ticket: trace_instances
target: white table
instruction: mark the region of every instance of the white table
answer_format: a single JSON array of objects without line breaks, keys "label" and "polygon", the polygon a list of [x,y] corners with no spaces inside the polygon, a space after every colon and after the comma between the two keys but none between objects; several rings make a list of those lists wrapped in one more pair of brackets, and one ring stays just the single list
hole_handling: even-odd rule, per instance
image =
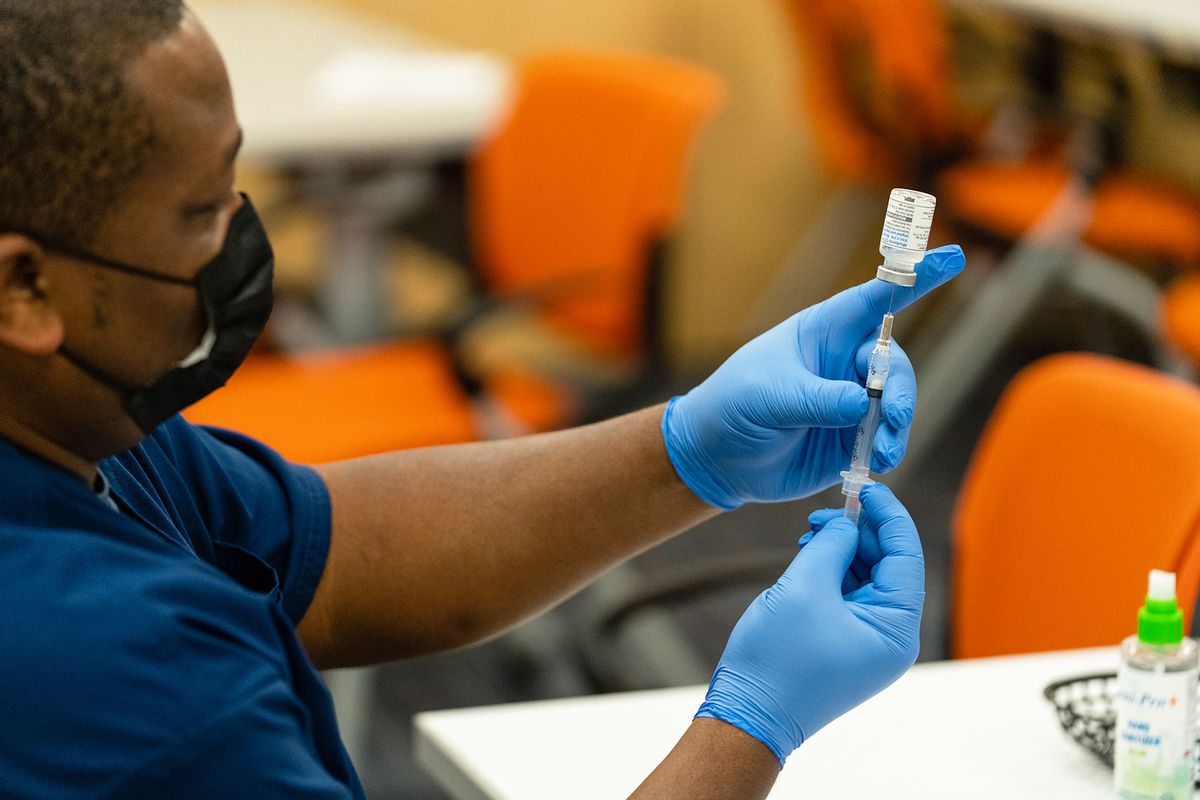
[{"label": "white table", "polygon": [[[259,162],[301,170],[310,195],[326,207],[332,224],[330,249],[318,292],[323,318],[310,318],[298,306],[276,316],[276,332],[290,344],[314,346],[373,340],[386,334],[389,311],[381,275],[389,227],[417,207],[432,186],[431,166],[440,159],[462,157],[501,120],[509,100],[510,67],[493,55],[440,48],[395,28],[306,0],[198,0],[191,4],[224,53],[245,138],[243,156]],[[363,163],[370,164],[369,179],[361,177]]]},{"label": "white table", "polygon": [[1044,18],[1052,22],[1098,29],[1120,36],[1133,37],[1154,42],[1166,48],[1200,54],[1200,9],[1195,0],[1148,0],[1142,3],[1135,0],[946,0],[951,5],[966,8],[993,8],[997,10]]},{"label": "white table", "polygon": [[[832,798],[841,797],[1000,800],[1016,798],[1111,799],[1110,770],[1062,733],[1051,705],[1041,696],[1045,685],[1061,678],[1116,669],[1116,649],[1101,649],[918,665],[889,689],[821,730],[789,759],[771,798]],[[626,797],[673,747],[704,696],[704,686],[427,713],[416,716],[416,753],[419,761],[457,800],[609,800]]]},{"label": "white table", "polygon": [[492,55],[438,47],[392,27],[306,0],[199,0],[190,4],[219,45],[227,64],[240,117],[246,133],[244,154],[251,159],[279,160],[325,156],[337,157],[406,154],[418,156],[463,152],[493,126],[506,106],[510,69],[504,61]]}]

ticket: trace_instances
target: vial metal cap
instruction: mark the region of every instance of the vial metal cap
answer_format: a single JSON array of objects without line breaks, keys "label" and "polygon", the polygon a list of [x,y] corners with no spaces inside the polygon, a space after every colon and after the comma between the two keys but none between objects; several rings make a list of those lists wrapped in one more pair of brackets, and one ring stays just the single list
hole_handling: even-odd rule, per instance
[{"label": "vial metal cap", "polygon": [[915,285],[917,276],[914,270],[905,270],[893,268],[886,260],[884,264],[879,266],[877,272],[877,278],[886,282],[899,286],[910,287]]}]

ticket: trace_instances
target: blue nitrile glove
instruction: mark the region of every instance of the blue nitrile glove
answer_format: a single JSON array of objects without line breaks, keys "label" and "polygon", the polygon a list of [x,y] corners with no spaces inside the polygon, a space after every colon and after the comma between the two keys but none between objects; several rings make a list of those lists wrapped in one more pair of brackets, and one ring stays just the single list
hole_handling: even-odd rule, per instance
[{"label": "blue nitrile glove", "polygon": [[[733,630],[697,716],[715,718],[739,728],[767,745],[781,761],[828,722],[885,688],[906,671],[917,658],[924,593],[924,562],[918,533],[907,511],[886,487],[874,484],[862,492],[861,532],[841,514],[829,519],[803,548],[778,582],[756,598]],[[856,561],[861,573],[850,567]]]},{"label": "blue nitrile glove", "polygon": [[[727,511],[749,501],[776,502],[807,496],[836,483],[849,462],[856,427],[869,405],[863,384],[869,357],[894,288],[896,312],[959,273],[966,263],[960,247],[953,245],[931,250],[917,268],[918,280],[913,288],[896,287],[875,278],[801,312],[742,347],[702,384],[669,403],[661,424],[667,453],[678,475],[702,500]],[[872,468],[885,473],[899,464],[906,447],[915,404],[916,388],[912,365],[903,351],[894,344],[890,373],[882,401],[882,420],[874,444]]]},{"label": "blue nitrile glove", "polygon": [[[846,594],[869,579],[872,567],[882,556],[879,543],[877,530],[872,525],[861,528],[858,548],[844,579],[842,591]],[[800,538],[799,545],[802,549],[831,520],[844,515],[844,507],[822,509],[812,512],[808,519],[810,530]]]}]

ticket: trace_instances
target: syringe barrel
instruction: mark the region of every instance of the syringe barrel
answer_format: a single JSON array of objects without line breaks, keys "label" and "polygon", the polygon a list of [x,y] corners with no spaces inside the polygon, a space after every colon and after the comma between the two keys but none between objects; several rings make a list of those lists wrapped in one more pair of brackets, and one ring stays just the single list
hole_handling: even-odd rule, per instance
[{"label": "syringe barrel", "polygon": [[857,431],[852,453],[851,466],[852,472],[855,468],[870,469],[870,459],[874,440],[880,420],[881,400],[881,392],[868,390],[869,404],[868,410]]},{"label": "syringe barrel", "polygon": [[891,350],[890,341],[894,317],[889,311],[884,317],[877,343],[870,356],[866,384],[866,389],[869,403],[867,412],[857,429],[851,456],[850,469],[841,473],[843,478],[842,493],[847,496],[844,512],[846,517],[857,524],[861,507],[859,496],[862,488],[873,483],[870,477],[870,464],[874,441],[880,423],[882,394],[890,371]]},{"label": "syringe barrel", "polygon": [[891,351],[890,344],[880,343],[874,348],[869,359],[866,381],[866,387],[868,391],[881,391],[886,383],[890,370]]}]

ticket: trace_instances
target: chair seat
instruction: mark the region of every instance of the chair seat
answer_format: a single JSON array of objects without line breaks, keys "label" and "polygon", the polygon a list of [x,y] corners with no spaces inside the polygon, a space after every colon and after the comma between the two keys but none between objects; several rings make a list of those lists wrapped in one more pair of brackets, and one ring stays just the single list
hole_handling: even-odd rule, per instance
[{"label": "chair seat", "polygon": [[[1101,180],[1096,190],[1093,216],[1085,235],[1086,242],[1105,252],[1134,259],[1166,260],[1179,265],[1200,266],[1200,201],[1184,193],[1126,173],[1115,172]],[[1070,177],[1067,166],[1047,159],[1017,163],[990,161],[969,162],[949,168],[940,175],[939,198],[961,220],[1014,240],[1020,237],[1043,216]]]},{"label": "chair seat", "polygon": [[[191,423],[234,429],[265,442],[290,460],[301,463],[323,463],[398,450],[475,441],[484,436],[471,400],[458,382],[445,350],[436,343],[424,341],[337,350],[302,356],[255,355],[250,358],[225,387],[184,412]],[[566,425],[575,409],[575,398],[568,389],[518,370],[505,368],[486,380],[485,392],[523,432],[546,431]]]},{"label": "chair seat", "polygon": [[402,449],[472,441],[479,437],[469,401],[456,380],[444,350],[437,343],[417,342],[333,351],[299,357],[263,355],[250,358],[225,387],[184,412],[190,422],[234,429],[265,442],[290,460],[302,463],[321,463]]},{"label": "chair seat", "polygon": [[1174,282],[1164,293],[1162,307],[1163,320],[1166,336],[1171,343],[1190,357],[1195,363],[1200,364],[1200,276],[1189,275]]}]

